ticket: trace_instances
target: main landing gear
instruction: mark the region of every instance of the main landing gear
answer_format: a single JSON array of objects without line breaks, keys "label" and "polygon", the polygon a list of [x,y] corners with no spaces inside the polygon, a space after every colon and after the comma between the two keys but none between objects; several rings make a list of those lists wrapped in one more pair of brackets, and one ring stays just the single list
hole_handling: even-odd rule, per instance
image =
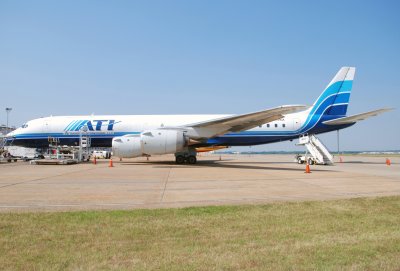
[{"label": "main landing gear", "polygon": [[177,164],[185,164],[183,163],[191,164],[195,164],[197,163],[196,152],[182,152],[178,153],[175,153],[175,160]]}]

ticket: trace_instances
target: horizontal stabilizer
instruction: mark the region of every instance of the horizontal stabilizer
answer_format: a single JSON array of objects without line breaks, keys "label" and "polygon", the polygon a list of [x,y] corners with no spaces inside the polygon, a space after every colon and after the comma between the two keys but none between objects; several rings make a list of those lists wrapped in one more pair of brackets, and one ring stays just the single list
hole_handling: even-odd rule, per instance
[{"label": "horizontal stabilizer", "polygon": [[380,109],[372,111],[354,115],[352,116],[344,117],[332,120],[324,121],[323,124],[330,125],[339,125],[350,124],[354,123],[358,121],[364,120],[371,117],[376,116],[385,112],[393,110],[393,108],[382,108],[384,109]]}]

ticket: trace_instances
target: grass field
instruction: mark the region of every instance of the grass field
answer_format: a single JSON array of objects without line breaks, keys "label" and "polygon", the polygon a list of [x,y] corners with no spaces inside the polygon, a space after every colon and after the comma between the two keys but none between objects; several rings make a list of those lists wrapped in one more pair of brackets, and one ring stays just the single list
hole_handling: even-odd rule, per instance
[{"label": "grass field", "polygon": [[383,197],[319,202],[281,203],[251,206],[230,206],[151,210],[67,212],[47,213],[0,213],[0,270],[7,270],[175,270],[305,270],[309,269],[330,270],[400,270],[400,197]]}]

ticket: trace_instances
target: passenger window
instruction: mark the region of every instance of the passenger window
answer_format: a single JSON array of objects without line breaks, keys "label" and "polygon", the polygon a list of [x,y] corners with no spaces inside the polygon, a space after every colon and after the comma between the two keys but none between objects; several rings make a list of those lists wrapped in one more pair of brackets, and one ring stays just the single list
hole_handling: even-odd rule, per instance
[{"label": "passenger window", "polygon": [[278,126],[278,124],[275,124],[276,129]]},{"label": "passenger window", "polygon": [[270,126],[270,124],[267,124],[268,129]]},{"label": "passenger window", "polygon": [[286,125],[284,124],[282,124],[282,126],[284,129]]}]

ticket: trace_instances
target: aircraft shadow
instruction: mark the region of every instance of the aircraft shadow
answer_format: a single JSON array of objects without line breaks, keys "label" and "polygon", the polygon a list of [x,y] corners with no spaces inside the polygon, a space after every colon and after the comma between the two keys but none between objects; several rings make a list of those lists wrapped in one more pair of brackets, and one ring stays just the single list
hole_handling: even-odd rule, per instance
[{"label": "aircraft shadow", "polygon": [[[256,166],[248,165],[249,163],[254,164],[253,162],[239,162],[221,163],[218,161],[208,160],[210,161],[199,161],[194,165],[178,165],[172,161],[154,161],[132,162],[119,162],[120,165],[152,165],[157,168],[170,168],[172,165],[176,168],[191,168],[206,167],[204,168],[210,167],[219,168],[240,169],[263,170],[289,171],[303,171],[305,168],[292,168],[284,167],[262,166]],[[322,170],[312,167],[310,171],[329,172],[337,172],[334,170]],[[268,164],[271,162],[257,162],[257,164]],[[286,163],[273,162],[273,164],[284,164]]]},{"label": "aircraft shadow", "polygon": [[[383,165],[381,164],[385,165],[385,161],[381,162],[373,162],[357,161],[347,161],[342,163],[347,164],[368,164],[379,165]],[[390,164],[394,164],[393,162]]]}]

